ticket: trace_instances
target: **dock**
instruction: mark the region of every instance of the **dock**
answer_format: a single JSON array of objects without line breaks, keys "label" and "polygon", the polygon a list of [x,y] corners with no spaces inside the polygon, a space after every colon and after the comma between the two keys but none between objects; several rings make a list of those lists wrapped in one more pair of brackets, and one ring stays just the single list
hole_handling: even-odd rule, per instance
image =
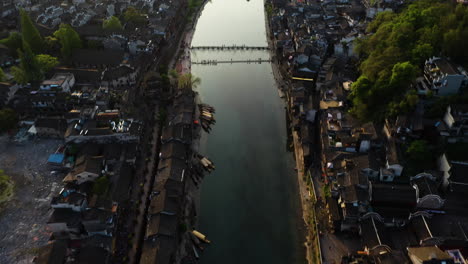
[{"label": "dock", "polygon": [[213,114],[215,113],[215,109],[211,106],[204,104],[199,104],[200,118],[201,127],[208,133],[211,131],[211,125],[215,124],[217,122],[216,121]]}]

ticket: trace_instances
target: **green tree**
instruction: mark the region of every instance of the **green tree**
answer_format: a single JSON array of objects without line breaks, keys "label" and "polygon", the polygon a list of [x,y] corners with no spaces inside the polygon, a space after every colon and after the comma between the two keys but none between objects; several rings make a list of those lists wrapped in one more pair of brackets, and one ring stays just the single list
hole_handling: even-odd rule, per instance
[{"label": "green tree", "polygon": [[103,28],[104,30],[115,31],[122,30],[123,28],[120,21],[117,17],[113,16],[112,16],[108,19],[103,21]]},{"label": "green tree", "polygon": [[0,68],[0,82],[2,82],[6,81],[6,76],[2,68]]},{"label": "green tree", "polygon": [[33,23],[30,18],[28,14],[22,8],[20,11],[20,16],[22,33],[22,37],[23,41],[28,43],[34,53],[39,53],[43,52],[44,46],[44,41],[38,30]]},{"label": "green tree", "polygon": [[36,58],[37,60],[42,72],[45,73],[49,71],[55,67],[59,64],[58,58],[51,56],[47,54],[40,54],[36,56]]},{"label": "green tree", "polygon": [[0,111],[0,133],[2,133],[14,128],[16,125],[18,121],[18,118],[16,114],[12,109],[6,108],[1,110]]},{"label": "green tree", "polygon": [[9,49],[10,55],[11,55],[16,58],[18,55],[17,50],[22,48],[22,39],[21,35],[17,32],[11,32],[7,38],[0,40],[0,44],[4,45]]},{"label": "green tree", "polygon": [[427,165],[432,163],[432,156],[431,151],[428,144],[426,140],[414,140],[409,146],[406,151],[406,154],[408,163],[409,173],[414,174],[421,172],[426,169],[431,169],[432,166]]},{"label": "green tree", "polygon": [[52,52],[58,51],[60,49],[60,45],[59,41],[56,37],[52,36],[48,36],[44,38],[45,45],[47,49],[47,51]]},{"label": "green tree", "polygon": [[145,24],[148,22],[147,21],[146,17],[139,12],[133,7],[128,7],[124,13],[123,16],[125,22],[130,23],[136,26],[140,26]]},{"label": "green tree", "polygon": [[408,83],[409,84],[415,79],[417,71],[416,67],[409,62],[405,62],[397,63],[393,66],[392,73],[390,80],[390,84],[397,88],[398,86],[404,88],[401,90],[405,91],[407,87]]},{"label": "green tree", "polygon": [[98,195],[102,195],[106,193],[109,187],[110,181],[109,183],[109,179],[105,176],[101,176],[94,182],[93,189],[93,193]]},{"label": "green tree", "polygon": [[14,186],[9,176],[5,174],[3,170],[0,170],[0,204],[6,201],[12,196],[13,192],[13,188]]},{"label": "green tree", "polygon": [[179,76],[178,83],[178,87],[181,89],[195,89],[201,84],[201,80],[200,78],[195,76],[190,73],[189,73]]},{"label": "green tree", "polygon": [[457,63],[468,65],[468,15],[468,7],[461,5],[454,5],[448,2],[431,0],[418,0],[410,3],[400,13],[382,12],[369,24],[367,30],[370,34],[355,41],[356,51],[362,59],[359,68],[362,76],[366,78],[365,82],[357,83],[350,96],[353,103],[351,110],[358,118],[377,121],[389,115],[394,115],[412,110],[417,102],[417,95],[408,93],[408,89],[418,73],[426,59],[433,56],[438,56],[442,53],[450,57]]},{"label": "green tree", "polygon": [[424,63],[425,60],[433,55],[434,55],[434,49],[431,44],[425,43],[421,44],[419,44],[413,48],[412,53],[412,61],[416,64],[418,65]]},{"label": "green tree", "polygon": [[70,25],[66,24],[61,24],[58,30],[53,33],[54,37],[58,39],[60,43],[61,47],[61,52],[63,57],[65,61],[69,61],[72,55],[74,49],[77,49],[82,47],[82,43],[79,35]]},{"label": "green tree", "polygon": [[28,42],[23,42],[23,51],[18,50],[19,57],[20,59],[20,63],[19,67],[13,66],[11,70],[14,77],[15,81],[21,84],[25,84],[29,82],[37,83],[43,79],[44,75],[40,65],[36,57],[29,46]]}]

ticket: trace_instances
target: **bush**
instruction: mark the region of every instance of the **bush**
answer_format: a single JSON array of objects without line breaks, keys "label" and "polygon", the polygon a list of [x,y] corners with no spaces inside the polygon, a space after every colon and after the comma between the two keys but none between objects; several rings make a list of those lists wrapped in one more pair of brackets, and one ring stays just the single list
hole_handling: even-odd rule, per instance
[{"label": "bush", "polygon": [[102,195],[106,193],[109,187],[110,181],[109,183],[109,179],[105,176],[100,176],[95,182],[93,186],[93,193],[98,195]]},{"label": "bush", "polygon": [[14,185],[11,180],[10,177],[5,174],[3,170],[0,170],[0,203],[6,202],[13,194],[13,189]]}]

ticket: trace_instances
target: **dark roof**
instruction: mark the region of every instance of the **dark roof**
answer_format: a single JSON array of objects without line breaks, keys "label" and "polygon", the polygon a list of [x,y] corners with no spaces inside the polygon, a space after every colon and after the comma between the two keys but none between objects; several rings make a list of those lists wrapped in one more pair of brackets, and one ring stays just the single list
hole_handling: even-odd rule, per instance
[{"label": "dark roof", "polygon": [[451,165],[451,171],[450,181],[459,183],[463,183],[468,184],[468,163],[464,163],[452,162]]},{"label": "dark roof", "polygon": [[99,83],[102,74],[100,70],[96,69],[84,69],[70,68],[60,67],[53,69],[57,72],[64,72],[71,73],[75,76],[76,82],[77,83]]},{"label": "dark roof", "polygon": [[72,211],[71,209],[65,209],[59,208],[54,210],[47,223],[66,223],[68,227],[75,227],[79,225],[80,223],[80,213]]},{"label": "dark roof", "polygon": [[37,127],[46,128],[51,128],[56,130],[65,132],[65,131],[67,127],[67,121],[64,119],[44,118],[40,118],[36,120],[35,125],[36,129]]},{"label": "dark roof", "polygon": [[176,114],[174,118],[169,121],[170,126],[175,125],[181,124],[184,125],[189,125],[192,123],[193,119],[193,113],[189,112],[181,112],[177,114]]},{"label": "dark roof", "polygon": [[158,235],[160,236],[162,235],[170,237],[176,237],[176,234],[178,225],[178,221],[177,216],[162,214],[156,214],[158,215],[153,215],[149,217],[145,235],[148,238]]},{"label": "dark roof", "polygon": [[178,214],[178,213],[180,209],[180,198],[179,200],[177,196],[171,196],[166,190],[162,190],[160,193],[152,197],[149,208],[149,214],[158,214],[162,212],[164,212],[168,214]]},{"label": "dark roof", "polygon": [[63,192],[57,196],[53,197],[51,202],[52,204],[65,203],[78,206],[82,205],[85,200],[86,202],[86,195],[76,192],[69,192],[65,191]]},{"label": "dark roof", "polygon": [[363,245],[371,249],[383,245],[390,246],[390,242],[385,226],[383,222],[379,220],[379,217],[372,214],[365,215],[360,221],[360,229],[362,240]]},{"label": "dark roof", "polygon": [[421,198],[427,195],[432,195],[430,194],[438,195],[438,186],[436,182],[428,177],[422,176],[423,177],[413,178],[411,180],[412,184],[417,186],[419,191],[419,198]]},{"label": "dark roof", "polygon": [[103,209],[95,208],[91,208],[82,212],[82,220],[83,222],[88,221],[95,221],[104,223],[108,221],[111,217],[112,218],[113,213],[109,211]]},{"label": "dark roof", "polygon": [[39,264],[61,264],[65,262],[68,244],[67,241],[63,240],[55,240],[49,244],[39,249],[38,255],[34,260],[33,262]]},{"label": "dark roof", "polygon": [[102,65],[111,66],[116,66],[120,65],[124,57],[124,53],[120,51],[110,50],[83,49],[78,49],[73,52],[72,60],[74,64],[83,65],[89,65],[98,66]]},{"label": "dark roof", "polygon": [[427,214],[418,214],[411,217],[409,223],[408,227],[410,231],[412,231],[415,236],[418,243],[422,243],[424,240],[429,239],[432,237],[432,233],[430,227],[429,215]]},{"label": "dark roof", "polygon": [[109,263],[109,262],[111,255],[108,251],[103,248],[94,246],[87,246],[79,249],[77,263],[82,264],[104,264]]},{"label": "dark roof", "polygon": [[357,201],[362,202],[366,202],[368,199],[368,194],[367,189],[362,188],[356,185],[351,185],[353,186],[346,186],[341,188],[340,190],[340,194],[344,202],[355,202]]},{"label": "dark roof", "polygon": [[192,130],[190,126],[187,126],[180,124],[179,125],[167,126],[163,129],[161,138],[162,142],[167,142],[173,140],[179,141],[185,143],[190,143],[191,141],[192,134]]},{"label": "dark roof", "polygon": [[127,163],[125,163],[121,166],[117,181],[114,185],[112,195],[112,199],[117,202],[122,202],[128,199],[129,195],[129,186],[130,186],[133,174],[133,170],[131,166]]},{"label": "dark roof", "polygon": [[124,77],[129,75],[136,71],[130,67],[126,66],[127,65],[123,65],[113,69],[109,69],[104,72],[103,80],[107,80],[109,81],[117,79],[121,77]]},{"label": "dark roof", "polygon": [[160,157],[162,159],[173,158],[177,158],[183,160],[187,159],[187,146],[184,144],[180,142],[176,141],[172,141],[166,143],[162,145]]},{"label": "dark roof", "polygon": [[77,159],[77,166],[74,168],[73,173],[75,175],[83,172],[87,172],[96,174],[100,174],[102,168],[103,156],[95,156],[93,157],[86,157],[85,161],[81,163],[78,164],[79,161]]},{"label": "dark roof", "polygon": [[185,162],[178,159],[172,158],[169,158],[162,160],[159,162],[157,179],[160,180],[166,180],[170,179],[177,182],[182,182],[185,177],[186,170],[186,166],[187,167]]},{"label": "dark roof", "polygon": [[104,152],[103,154],[106,160],[117,160],[120,158],[123,147],[119,144],[106,144],[104,147]]},{"label": "dark roof", "polygon": [[112,242],[113,238],[110,236],[103,235],[97,234],[93,234],[95,235],[89,236],[80,240],[80,244],[84,247],[90,246],[93,247],[99,247],[103,248],[107,250],[111,250],[112,248]]},{"label": "dark roof", "polygon": [[161,264],[168,264],[173,262],[173,256],[176,250],[176,246],[174,238],[168,237],[153,237],[144,241],[142,252],[142,255],[140,259],[140,264],[152,264],[156,263]]},{"label": "dark roof", "polygon": [[455,74],[459,74],[459,73],[455,65],[451,62],[444,58],[441,58],[434,61],[435,64],[440,70],[443,74],[448,74],[450,75]]},{"label": "dark roof", "polygon": [[371,204],[374,206],[390,206],[399,207],[403,206],[410,207],[415,207],[417,199],[416,195],[416,191],[413,187],[408,184],[372,184],[372,191]]}]

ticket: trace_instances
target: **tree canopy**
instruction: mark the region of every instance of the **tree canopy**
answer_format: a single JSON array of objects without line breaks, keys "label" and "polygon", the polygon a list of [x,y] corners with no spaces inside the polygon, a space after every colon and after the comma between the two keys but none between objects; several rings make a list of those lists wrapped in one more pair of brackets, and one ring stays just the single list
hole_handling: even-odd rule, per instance
[{"label": "tree canopy", "polygon": [[117,17],[113,16],[112,16],[108,19],[103,21],[103,28],[104,30],[115,31],[121,30],[123,29],[122,25],[120,21]]},{"label": "tree canopy", "polygon": [[61,52],[64,59],[66,61],[70,59],[72,54],[73,50],[82,47],[82,43],[79,35],[70,25],[66,24],[61,24],[58,30],[53,33],[54,37],[58,39],[60,43],[61,47]]},{"label": "tree canopy", "polygon": [[106,193],[109,187],[110,182],[108,178],[105,176],[101,176],[94,182],[93,189],[93,193],[98,195],[102,195]]},{"label": "tree canopy", "polygon": [[2,68],[0,68],[0,82],[6,81],[6,76]]},{"label": "tree canopy", "polygon": [[18,55],[17,50],[22,48],[22,39],[21,35],[17,32],[11,32],[8,37],[1,40],[0,39],[0,44],[5,45],[9,50],[10,55],[14,56],[12,57],[17,57]]},{"label": "tree canopy", "polygon": [[124,20],[125,22],[133,24],[133,25],[138,26],[146,24],[147,20],[145,16],[139,12],[133,7],[128,7],[125,11],[123,15]]},{"label": "tree canopy", "polygon": [[200,78],[195,76],[190,73],[189,73],[179,76],[178,83],[178,87],[181,89],[194,89],[198,87],[201,83],[201,79]]},{"label": "tree canopy", "polygon": [[38,30],[33,23],[30,18],[28,14],[22,8],[20,11],[20,16],[22,33],[22,37],[23,41],[28,43],[34,53],[39,53],[43,52],[44,46],[44,41]]},{"label": "tree canopy", "polygon": [[20,61],[20,65],[11,67],[11,71],[15,81],[21,84],[25,84],[31,82],[38,82],[44,79],[44,74],[59,64],[58,58],[45,54],[34,55],[34,54],[26,41],[24,44],[23,51],[18,50]]},{"label": "tree canopy", "polygon": [[18,50],[20,61],[19,67],[15,66],[11,67],[11,71],[14,77],[15,81],[21,84],[25,84],[29,82],[38,82],[42,80],[44,76],[37,58],[32,51],[27,41],[23,42],[23,51]]},{"label": "tree canopy", "polygon": [[6,201],[12,196],[13,192],[14,186],[9,176],[5,174],[3,170],[0,170],[0,204]]},{"label": "tree canopy", "polygon": [[416,100],[416,95],[407,93],[409,84],[413,81],[427,57],[443,55],[448,56],[458,63],[467,65],[468,61],[468,50],[464,47],[468,46],[468,7],[434,0],[421,0],[410,3],[401,13],[385,12],[379,13],[366,29],[369,35],[356,41],[356,50],[363,60],[360,65],[361,77],[353,84],[350,98],[353,103],[352,111],[359,118],[363,120],[381,120],[389,115],[395,115],[410,111]]},{"label": "tree canopy", "polygon": [[408,169],[411,174],[416,174],[422,171],[427,168],[428,163],[430,164],[432,160],[432,154],[429,146],[427,142],[423,140],[414,140],[409,146],[406,151],[407,159],[409,167]]},{"label": "tree canopy", "polygon": [[58,58],[52,56],[47,54],[40,54],[36,56],[36,58],[39,64],[40,68],[43,73],[45,73],[49,71],[59,64]]},{"label": "tree canopy", "polygon": [[7,131],[15,127],[18,121],[18,118],[16,114],[12,109],[6,108],[1,110],[0,111],[0,133],[6,132]]}]

